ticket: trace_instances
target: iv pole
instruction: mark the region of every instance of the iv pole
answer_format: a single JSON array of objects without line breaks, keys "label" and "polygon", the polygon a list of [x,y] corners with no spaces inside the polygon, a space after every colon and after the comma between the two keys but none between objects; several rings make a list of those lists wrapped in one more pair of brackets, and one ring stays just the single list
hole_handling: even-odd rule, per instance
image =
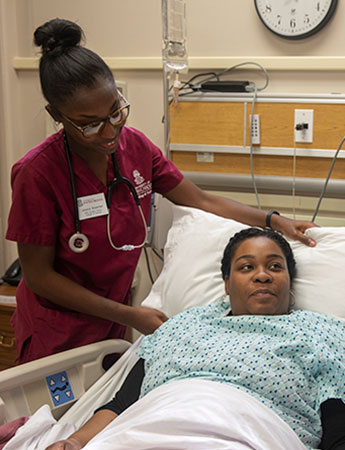
[{"label": "iv pole", "polygon": [[170,129],[169,106],[169,74],[170,72],[165,63],[163,61],[163,96],[164,114],[163,118],[164,124],[164,144],[165,156],[169,159],[171,159],[170,142]]},{"label": "iv pole", "polygon": [[186,0],[162,0],[163,42],[162,58],[163,62],[163,84],[164,118],[164,148],[166,157],[171,159],[170,142],[169,97],[169,82],[172,72],[175,75],[173,84],[174,90],[173,94],[176,102],[178,95],[178,89],[180,82],[178,81],[179,73],[188,71],[188,63],[186,47]]}]

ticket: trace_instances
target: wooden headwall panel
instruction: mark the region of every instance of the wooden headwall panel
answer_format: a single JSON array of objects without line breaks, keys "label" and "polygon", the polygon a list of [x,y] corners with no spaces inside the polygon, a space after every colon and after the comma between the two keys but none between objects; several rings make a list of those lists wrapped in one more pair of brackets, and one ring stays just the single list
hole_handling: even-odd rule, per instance
[{"label": "wooden headwall panel", "polygon": [[[311,103],[258,102],[255,106],[254,114],[260,114],[261,144],[255,148],[276,148],[281,150],[288,149],[287,156],[270,154],[266,155],[255,154],[253,159],[255,174],[262,175],[291,176],[294,164],[290,149],[311,149],[336,150],[345,134],[345,104]],[[244,147],[244,116],[246,110],[247,120],[247,141],[245,145],[249,146],[249,117],[252,102],[248,101],[246,109],[244,102],[180,101],[176,107],[170,106],[170,144],[211,146],[201,151],[213,151],[212,146],[218,145]],[[246,174],[250,174],[250,159],[248,154],[228,153],[214,153],[214,163],[197,162],[195,151],[172,151],[172,160],[181,170]],[[333,152],[330,157],[320,157],[296,156],[296,177],[326,178],[332,159]],[[314,116],[313,143],[294,143],[294,121],[295,109],[313,109]],[[345,159],[338,159],[332,173],[332,178],[345,179]]]}]

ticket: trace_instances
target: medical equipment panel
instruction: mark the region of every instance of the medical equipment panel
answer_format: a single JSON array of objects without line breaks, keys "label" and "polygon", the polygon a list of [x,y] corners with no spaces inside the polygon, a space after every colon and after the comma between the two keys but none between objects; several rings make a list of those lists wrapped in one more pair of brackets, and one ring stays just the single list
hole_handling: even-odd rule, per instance
[{"label": "medical equipment panel", "polygon": [[[345,105],[345,96],[341,94],[320,95],[286,94],[257,94],[254,113],[259,118],[260,130],[260,144],[250,143],[250,116],[252,108],[253,95],[249,93],[209,93],[203,92],[180,97],[177,106],[170,105],[170,150],[172,159],[180,169],[186,172],[235,175],[243,179],[247,179],[250,186],[250,154],[252,150],[255,176],[268,178],[277,177],[276,184],[279,185],[279,178],[292,177],[294,164],[296,180],[309,180],[314,186],[309,195],[318,196],[338,145],[345,133],[344,121]],[[298,111],[312,111],[313,124],[297,124],[304,126],[313,125],[312,142],[298,142],[295,134],[296,128],[295,117]],[[340,152],[332,174],[331,184],[337,180],[337,194],[342,199],[345,195],[345,152]],[[213,163],[198,159],[198,154],[211,153],[213,157]],[[291,181],[286,193],[291,194]],[[236,179],[232,184],[236,188]],[[270,193],[276,193],[273,188]]]}]

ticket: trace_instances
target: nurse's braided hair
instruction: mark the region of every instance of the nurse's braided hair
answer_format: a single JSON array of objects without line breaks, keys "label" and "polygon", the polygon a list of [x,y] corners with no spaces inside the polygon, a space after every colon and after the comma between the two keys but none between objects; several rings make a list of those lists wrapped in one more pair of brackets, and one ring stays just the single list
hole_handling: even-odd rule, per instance
[{"label": "nurse's braided hair", "polygon": [[232,258],[240,243],[247,239],[258,237],[265,237],[274,241],[281,249],[287,261],[287,266],[290,278],[290,282],[292,282],[296,275],[296,264],[291,247],[284,237],[274,230],[268,229],[262,229],[253,227],[242,230],[234,235],[229,241],[225,248],[221,264],[221,268],[223,280],[227,279],[230,274]]},{"label": "nurse's braided hair", "polygon": [[68,20],[56,18],[49,21],[38,27],[34,33],[34,41],[35,45],[41,47],[42,53],[40,60],[39,69],[41,86],[43,94],[47,101],[52,105],[58,105],[64,102],[65,99],[73,95],[78,88],[95,86],[100,79],[107,79],[114,80],[113,74],[102,58],[92,51],[80,45],[84,38],[84,33],[80,26],[75,23]]}]

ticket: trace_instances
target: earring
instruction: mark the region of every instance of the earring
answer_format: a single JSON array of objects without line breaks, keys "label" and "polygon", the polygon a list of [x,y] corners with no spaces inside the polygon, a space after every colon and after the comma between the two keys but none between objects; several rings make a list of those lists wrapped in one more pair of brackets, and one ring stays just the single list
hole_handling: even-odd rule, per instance
[{"label": "earring", "polygon": [[228,302],[230,302],[228,294],[227,295],[226,293],[222,295],[221,300],[221,301],[226,302],[230,303]]},{"label": "earring", "polygon": [[288,311],[289,313],[293,312],[293,308],[295,305],[295,295],[292,289],[289,290],[290,298],[289,311]]},{"label": "earring", "polygon": [[56,132],[60,130],[62,128],[62,124],[61,121],[59,121],[55,120],[54,123],[54,127]]}]

